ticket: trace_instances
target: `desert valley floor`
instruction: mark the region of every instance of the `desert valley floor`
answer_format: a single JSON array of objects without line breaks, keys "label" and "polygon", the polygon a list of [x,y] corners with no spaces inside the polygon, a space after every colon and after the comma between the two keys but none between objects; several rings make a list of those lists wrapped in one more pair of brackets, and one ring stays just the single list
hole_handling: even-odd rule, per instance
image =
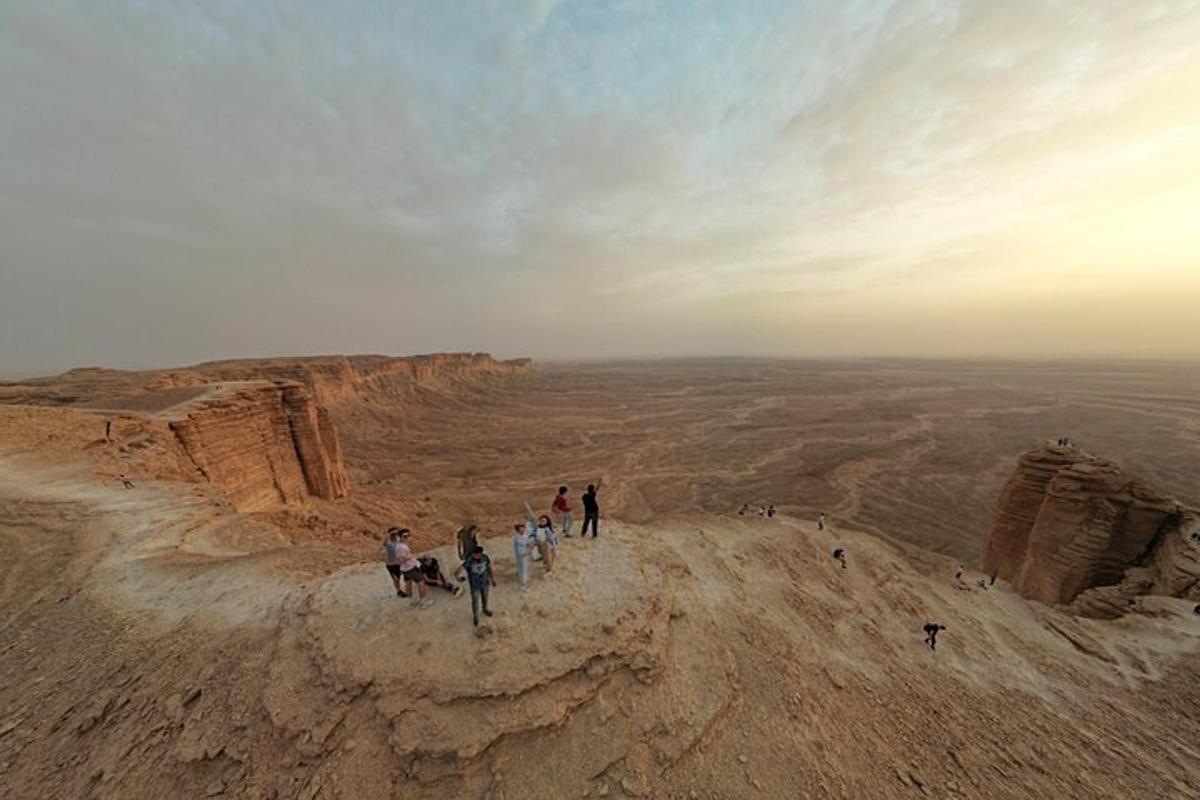
[{"label": "desert valley floor", "polygon": [[[0,797],[521,798],[626,797],[697,798],[1192,798],[1200,784],[1200,620],[1180,598],[1148,595],[1119,619],[1091,619],[1019,597],[1004,580],[984,591],[974,584],[998,497],[1023,452],[1062,435],[1126,468],[1185,506],[1200,506],[1200,364],[717,360],[544,364],[449,356],[412,360],[370,357],[217,362],[149,373],[83,369],[52,378],[0,383],[0,675]],[[453,534],[464,521],[480,523],[497,566],[496,618],[473,631],[467,598],[435,593],[436,605],[420,612],[391,594],[379,540],[389,524],[412,526],[415,548],[451,563]],[[601,479],[602,536],[562,541],[556,570],[517,590],[509,535],[527,500],[541,512],[564,482],[577,509],[584,484]],[[935,653],[921,643],[927,619],[947,625]],[[777,506],[780,517],[737,516],[741,503]],[[846,569],[829,557],[835,546],[848,551]]]}]

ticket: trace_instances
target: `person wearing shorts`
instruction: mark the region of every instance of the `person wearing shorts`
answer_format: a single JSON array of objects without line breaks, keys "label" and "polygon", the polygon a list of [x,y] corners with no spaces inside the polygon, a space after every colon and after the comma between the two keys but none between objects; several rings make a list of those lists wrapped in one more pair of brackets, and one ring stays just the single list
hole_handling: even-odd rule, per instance
[{"label": "person wearing shorts", "polygon": [[409,596],[403,587],[403,579],[400,564],[400,547],[402,543],[397,528],[391,528],[384,540],[386,568],[392,580],[397,596],[404,598]]},{"label": "person wearing shorts", "polygon": [[433,599],[427,597],[427,590],[420,562],[413,554],[407,542],[411,532],[406,528],[393,528],[389,535],[393,530],[400,541],[396,548],[397,565],[401,573],[401,578],[407,583],[409,595],[416,595],[413,600],[413,606],[424,610],[433,604]]}]

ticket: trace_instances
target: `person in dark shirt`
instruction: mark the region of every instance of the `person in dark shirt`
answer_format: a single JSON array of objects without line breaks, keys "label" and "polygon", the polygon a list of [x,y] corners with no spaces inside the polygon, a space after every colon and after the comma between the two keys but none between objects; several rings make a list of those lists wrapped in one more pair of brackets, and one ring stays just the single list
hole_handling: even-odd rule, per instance
[{"label": "person in dark shirt", "polygon": [[586,492],[581,496],[584,514],[581,532],[581,537],[586,537],[590,523],[592,530],[592,536],[594,540],[598,535],[599,509],[596,495],[603,480],[598,480],[596,484],[589,484]]},{"label": "person in dark shirt", "polygon": [[478,626],[480,610],[487,617],[494,616],[488,607],[488,599],[489,587],[495,587],[496,583],[490,559],[484,552],[484,548],[477,545],[472,553],[460,566],[456,572],[456,576],[460,577],[465,573],[468,579],[471,593],[472,603],[473,624]]},{"label": "person in dark shirt", "polygon": [[931,650],[936,650],[936,641],[938,633],[943,630],[946,630],[946,626],[937,623],[929,622],[924,625],[923,629],[926,635],[925,642],[930,646]]},{"label": "person in dark shirt", "polygon": [[844,548],[837,548],[833,551],[832,556],[836,561],[840,562],[842,568],[845,569],[847,568],[846,556]]},{"label": "person in dark shirt", "polygon": [[470,523],[466,523],[458,530],[456,545],[459,562],[466,561],[474,551],[477,544],[477,525]]},{"label": "person in dark shirt", "polygon": [[461,587],[452,584],[441,571],[439,561],[434,556],[423,556],[418,558],[421,571],[428,586],[440,587],[457,596],[462,593]]}]

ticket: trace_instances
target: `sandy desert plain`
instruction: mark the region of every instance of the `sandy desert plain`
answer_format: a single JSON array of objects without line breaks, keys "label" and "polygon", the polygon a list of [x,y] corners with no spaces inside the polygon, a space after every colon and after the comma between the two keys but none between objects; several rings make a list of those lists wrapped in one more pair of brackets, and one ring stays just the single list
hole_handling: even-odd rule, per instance
[{"label": "sandy desert plain", "polygon": [[[1007,574],[988,590],[974,585],[1001,496],[1022,454],[1064,434],[1188,508],[1200,506],[1200,363],[718,359],[539,364],[447,355],[396,359],[372,356],[231,361],[144,372],[90,369],[0,385],[0,797],[491,798],[1192,798],[1200,796],[1200,626],[1189,591],[1139,597],[1123,615],[1102,619],[1020,597]],[[473,630],[468,599],[434,590],[435,606],[417,611],[391,593],[379,540],[389,524],[412,526],[415,548],[451,564],[453,534],[465,520],[481,524],[498,573],[493,619]],[[596,540],[562,539],[556,570],[516,589],[510,532],[525,500],[544,511],[563,482],[577,511],[584,484],[601,479],[602,533]],[[921,626],[930,619],[946,625],[935,652],[923,645]],[[738,516],[740,504],[775,504],[779,517]],[[829,556],[836,546],[849,553],[845,570]]]}]

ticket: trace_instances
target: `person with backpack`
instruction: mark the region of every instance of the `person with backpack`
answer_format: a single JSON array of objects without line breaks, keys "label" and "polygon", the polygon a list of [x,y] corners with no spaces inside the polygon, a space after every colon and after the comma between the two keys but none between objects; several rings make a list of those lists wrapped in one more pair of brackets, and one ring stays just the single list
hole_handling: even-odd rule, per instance
[{"label": "person with backpack", "polygon": [[581,532],[581,537],[586,537],[589,525],[591,525],[593,539],[597,538],[598,532],[600,511],[596,495],[602,483],[602,479],[595,484],[589,484],[586,491],[581,498],[584,511],[584,517]]},{"label": "person with backpack", "polygon": [[559,524],[564,538],[569,538],[572,536],[571,529],[573,522],[572,510],[567,499],[568,486],[560,485],[552,504],[552,510],[559,520]]},{"label": "person with backpack", "polygon": [[478,626],[480,612],[489,617],[493,616],[493,612],[488,608],[489,587],[497,586],[491,563],[490,557],[486,555],[482,546],[477,545],[469,556],[460,565],[456,572],[456,576],[461,580],[465,573],[471,593],[473,625]]}]

